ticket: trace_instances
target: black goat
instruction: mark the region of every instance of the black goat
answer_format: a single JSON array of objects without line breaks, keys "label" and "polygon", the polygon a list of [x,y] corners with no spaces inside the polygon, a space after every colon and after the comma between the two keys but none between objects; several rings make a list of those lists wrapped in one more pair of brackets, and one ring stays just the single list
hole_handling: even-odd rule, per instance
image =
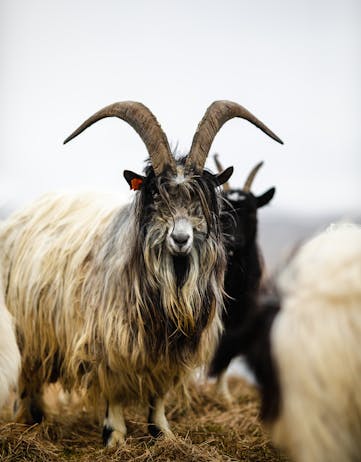
[{"label": "black goat", "polygon": [[[222,229],[224,234],[227,257],[227,266],[225,280],[225,290],[226,294],[225,307],[222,318],[224,329],[218,347],[211,363],[209,374],[217,377],[217,386],[219,394],[227,401],[231,400],[229,393],[225,374],[230,361],[239,354],[239,346],[240,338],[243,334],[244,324],[251,311],[255,310],[261,281],[263,264],[261,254],[257,245],[257,210],[270,202],[275,193],[275,187],[271,188],[259,196],[254,195],[250,190],[254,178],[263,162],[255,166],[249,175],[242,189],[233,189],[226,183],[224,187],[224,195],[225,203],[221,218]],[[215,159],[218,169],[222,168],[215,154]]]}]

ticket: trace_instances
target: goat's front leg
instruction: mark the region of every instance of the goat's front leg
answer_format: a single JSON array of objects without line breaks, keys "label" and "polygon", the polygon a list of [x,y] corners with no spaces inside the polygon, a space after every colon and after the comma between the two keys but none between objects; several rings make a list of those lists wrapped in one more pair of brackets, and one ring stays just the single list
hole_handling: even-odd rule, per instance
[{"label": "goat's front leg", "polygon": [[148,427],[149,433],[156,438],[160,436],[164,436],[168,438],[173,438],[174,436],[170,428],[167,420],[165,414],[165,410],[164,397],[152,397],[149,404]]},{"label": "goat's front leg", "polygon": [[104,445],[108,447],[115,447],[116,445],[120,445],[124,443],[127,430],[124,418],[123,407],[118,403],[111,402],[107,402],[106,413],[103,425],[103,433],[102,433]]}]

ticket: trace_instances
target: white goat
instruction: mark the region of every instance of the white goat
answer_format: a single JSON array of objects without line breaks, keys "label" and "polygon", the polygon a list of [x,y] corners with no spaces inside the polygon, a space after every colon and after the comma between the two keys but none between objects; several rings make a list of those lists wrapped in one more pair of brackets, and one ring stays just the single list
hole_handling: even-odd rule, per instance
[{"label": "white goat", "polygon": [[286,448],[296,462],[355,462],[361,460],[361,226],[338,223],[304,244],[278,280],[281,293],[281,309],[274,322],[271,333],[271,348],[278,376],[280,391],[280,401],[279,416],[269,425],[275,443]]},{"label": "white goat", "polygon": [[12,388],[16,388],[20,367],[20,355],[15,336],[14,329],[13,320],[5,305],[1,280],[0,281],[0,408],[3,406]]}]

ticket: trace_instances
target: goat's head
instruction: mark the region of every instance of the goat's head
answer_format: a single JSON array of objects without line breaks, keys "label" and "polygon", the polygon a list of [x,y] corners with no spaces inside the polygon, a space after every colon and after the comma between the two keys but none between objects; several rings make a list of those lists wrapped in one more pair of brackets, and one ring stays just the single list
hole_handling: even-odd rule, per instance
[{"label": "goat's head", "polygon": [[137,190],[137,218],[139,226],[139,235],[144,244],[162,252],[166,251],[176,257],[183,257],[189,254],[208,238],[214,241],[220,234],[218,194],[216,188],[227,181],[233,172],[232,166],[215,175],[203,169],[214,137],[225,122],[234,117],[240,117],[248,120],[278,142],[282,143],[279,138],[242,106],[228,101],[216,101],[208,108],[196,131],[189,154],[185,158],[177,159],[172,155],[167,138],[156,119],[149,109],[140,103],[127,101],[112,104],[97,112],[83,123],[64,143],[68,142],[94,123],[106,117],[117,117],[126,121],[136,130],[146,145],[149,155],[149,163],[145,170],[144,176],[128,170],[124,170],[124,175],[131,188]]},{"label": "goat's head", "polygon": [[142,239],[154,247],[158,245],[167,249],[171,255],[180,257],[188,255],[194,247],[203,242],[209,235],[216,237],[219,233],[219,199],[215,189],[232,174],[232,167],[216,176],[205,170],[200,176],[193,171],[186,172],[186,158],[176,159],[174,173],[170,168],[157,177],[151,165],[147,166],[144,177],[129,171],[125,171],[124,175],[130,185],[134,184],[134,180],[141,185],[138,195],[138,220]]},{"label": "goat's head", "polygon": [[[256,237],[257,229],[257,209],[267,205],[272,199],[276,191],[275,187],[272,187],[259,196],[254,195],[251,191],[251,187],[254,179],[263,162],[259,162],[252,170],[249,174],[242,188],[238,189],[231,188],[226,181],[223,187],[225,204],[223,208],[222,217],[222,229],[225,236],[227,245],[231,250],[242,249],[248,246],[250,242],[254,242]],[[222,169],[221,163],[219,162],[217,153],[214,157],[218,170]]]}]

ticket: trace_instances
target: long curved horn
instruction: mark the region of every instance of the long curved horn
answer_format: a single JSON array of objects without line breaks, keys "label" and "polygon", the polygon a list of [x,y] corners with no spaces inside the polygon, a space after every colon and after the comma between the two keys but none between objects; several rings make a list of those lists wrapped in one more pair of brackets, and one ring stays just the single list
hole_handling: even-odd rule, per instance
[{"label": "long curved horn", "polygon": [[[218,171],[220,174],[224,169],[220,161],[219,162],[219,157],[218,153],[215,153],[213,157]],[[228,191],[230,190],[230,186],[228,181],[223,184],[223,191]]]},{"label": "long curved horn", "polygon": [[225,100],[213,102],[209,107],[199,125],[193,139],[191,148],[185,164],[187,170],[193,169],[198,173],[202,173],[211,145],[216,135],[225,122],[235,117],[246,119],[276,141],[283,144],[282,140],[276,135],[265,125],[246,109],[242,106],[234,102]]},{"label": "long curved horn", "polygon": [[107,106],[97,112],[89,118],[64,141],[65,144],[77,136],[94,123],[106,117],[117,117],[129,123],[139,135],[145,144],[149,154],[154,171],[157,176],[163,172],[166,167],[170,167],[175,174],[176,172],[176,163],[171,153],[167,138],[164,132],[155,117],[149,109],[141,103],[130,101],[117,102]]},{"label": "long curved horn", "polygon": [[252,169],[248,176],[242,189],[245,192],[250,192],[251,187],[254,179],[258,171],[262,166],[263,165],[263,161],[261,161]]}]

